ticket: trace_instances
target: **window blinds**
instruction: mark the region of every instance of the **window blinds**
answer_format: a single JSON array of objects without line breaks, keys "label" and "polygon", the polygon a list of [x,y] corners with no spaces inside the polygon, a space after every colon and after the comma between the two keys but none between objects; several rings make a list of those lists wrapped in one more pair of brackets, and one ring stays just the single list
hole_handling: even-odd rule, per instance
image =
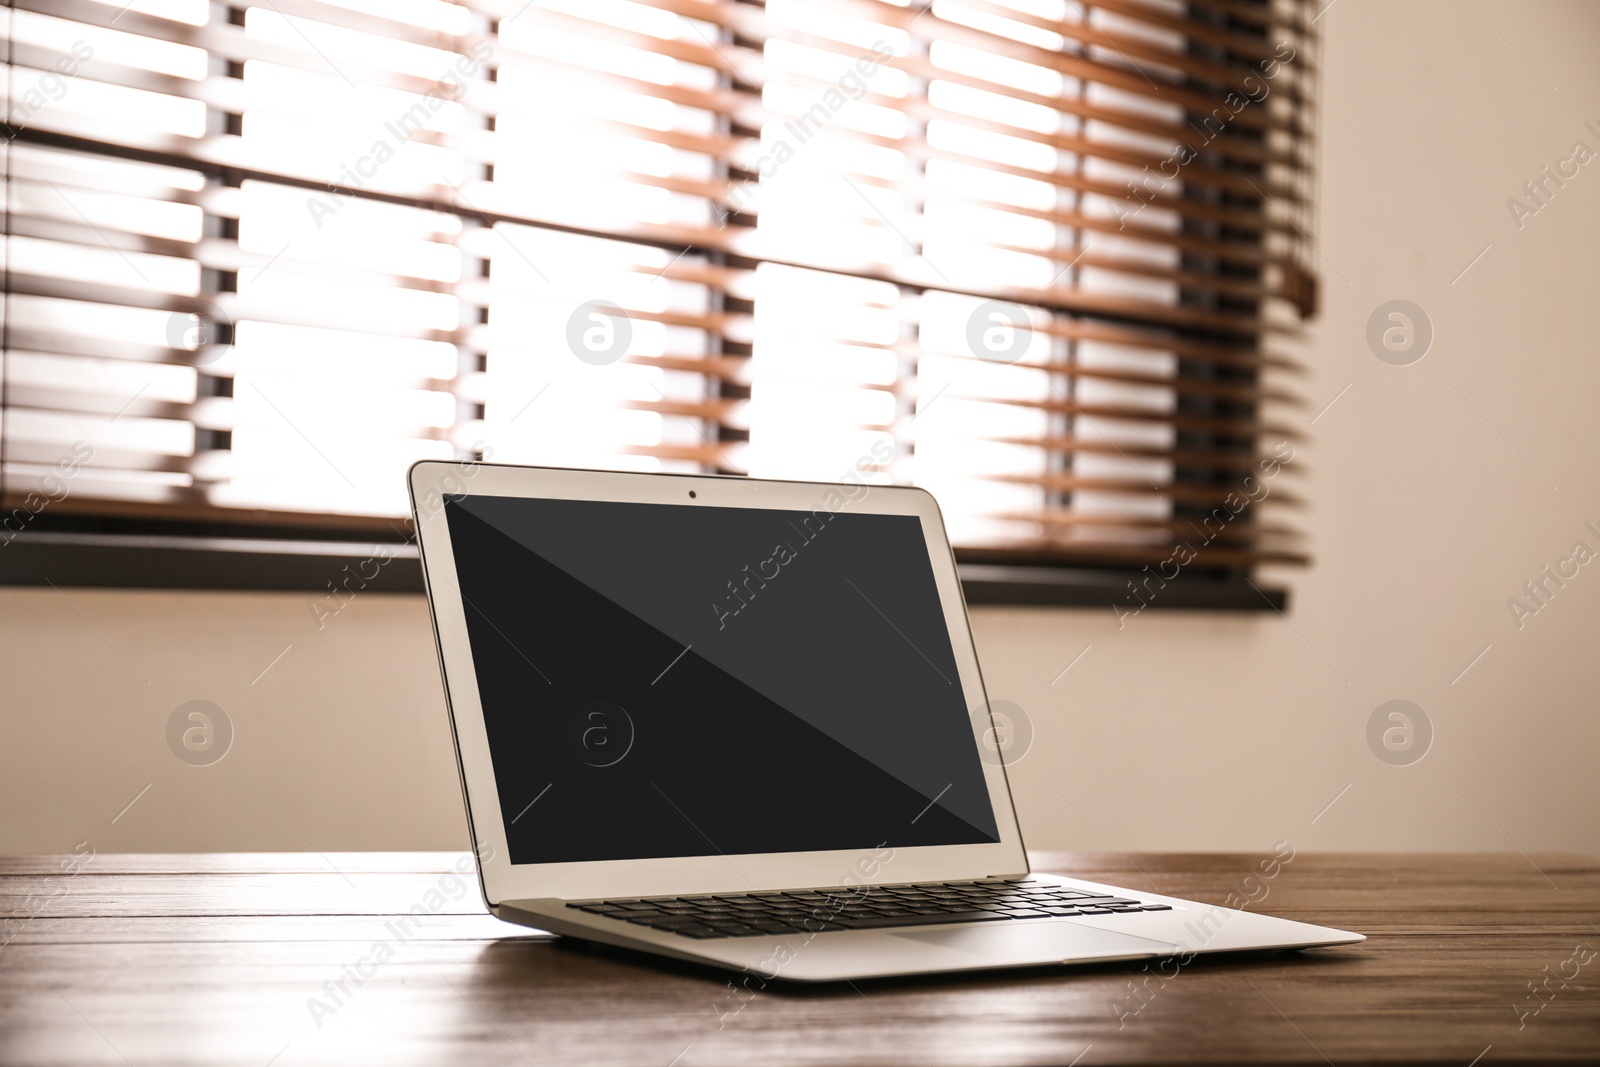
[{"label": "window blinds", "polygon": [[1273,514],[1294,503],[1298,367],[1282,350],[1316,301],[1311,242],[1314,31],[1299,0],[950,0],[902,5],[884,0],[133,0],[13,0],[7,18],[3,402],[0,406],[0,509],[388,531],[404,511],[403,468],[422,457],[916,484],[936,492],[955,542],[972,558],[1141,566],[1197,551],[1203,564],[1232,569],[1304,558],[1300,535]]}]

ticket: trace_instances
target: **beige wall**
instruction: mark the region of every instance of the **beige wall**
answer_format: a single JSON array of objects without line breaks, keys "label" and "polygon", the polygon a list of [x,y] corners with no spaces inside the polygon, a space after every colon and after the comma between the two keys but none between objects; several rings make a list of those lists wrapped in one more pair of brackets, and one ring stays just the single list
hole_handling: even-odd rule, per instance
[{"label": "beige wall", "polygon": [[[1600,465],[1600,365],[1594,340],[1600,280],[1600,161],[1588,165],[1518,230],[1505,202],[1581,139],[1600,151],[1600,64],[1600,6],[1587,3],[1417,2],[1339,0],[1322,20],[1326,28],[1321,234],[1327,307],[1307,346],[1309,416],[1349,387],[1318,421],[1300,461],[1317,566],[1289,577],[1295,594],[1290,619],[1145,613],[1119,631],[1109,611],[981,609],[974,620],[992,695],[1024,708],[1038,736],[1014,774],[1023,830],[1033,846],[1140,849],[1256,849],[1279,837],[1306,848],[1600,849],[1600,563],[1586,567],[1519,631],[1505,602],[1581,538],[1600,550]],[[0,591],[0,723],[0,851],[61,851],[86,838],[103,849],[456,848],[465,829],[424,608],[419,597],[364,595],[319,632],[304,595],[147,593]],[[213,767],[188,767],[167,751],[164,726],[176,705],[198,697],[222,705],[237,726],[233,750]],[[1432,350],[1412,367],[1381,364],[1363,340],[1368,314],[1394,297],[1421,304],[1436,327]],[[1413,766],[1388,766],[1369,752],[1364,732],[1371,711],[1393,697],[1417,702],[1436,727],[1432,751]]]}]

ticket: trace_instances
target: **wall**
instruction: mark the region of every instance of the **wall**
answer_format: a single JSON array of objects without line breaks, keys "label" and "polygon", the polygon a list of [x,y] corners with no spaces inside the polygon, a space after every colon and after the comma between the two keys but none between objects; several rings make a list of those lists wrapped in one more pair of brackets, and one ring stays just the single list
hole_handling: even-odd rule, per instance
[{"label": "wall", "polygon": [[[992,695],[1024,708],[1037,736],[1014,773],[1019,812],[1030,845],[1065,848],[1256,850],[1281,837],[1307,848],[1600,850],[1600,655],[1600,564],[1585,567],[1519,628],[1506,602],[1581,539],[1600,550],[1600,468],[1600,366],[1593,340],[1600,279],[1600,161],[1585,166],[1519,227],[1506,203],[1581,140],[1600,150],[1600,72],[1600,7],[1584,3],[1338,1],[1326,14],[1321,234],[1326,309],[1303,348],[1313,373],[1295,383],[1319,418],[1297,464],[1317,565],[1288,577],[1295,594],[1289,618],[1142,613],[1120,629],[1110,611],[981,609],[974,624]],[[140,593],[0,590],[0,723],[0,852],[65,850],[87,838],[100,850],[459,848],[465,832],[424,607],[419,597],[364,595],[319,631],[304,595]],[[178,704],[197,697],[222,705],[237,728],[232,751],[213,767],[186,766],[168,751],[164,725]],[[1378,361],[1363,336],[1374,308],[1399,297],[1422,306],[1436,333],[1425,359],[1401,368]],[[1401,697],[1423,708],[1436,733],[1427,757],[1407,767],[1381,762],[1367,746],[1366,723],[1377,705]]]}]

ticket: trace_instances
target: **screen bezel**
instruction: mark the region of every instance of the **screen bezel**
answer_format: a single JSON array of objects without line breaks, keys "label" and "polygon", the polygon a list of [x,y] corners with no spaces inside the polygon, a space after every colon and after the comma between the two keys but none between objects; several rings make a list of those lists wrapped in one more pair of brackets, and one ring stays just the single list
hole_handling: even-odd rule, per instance
[{"label": "screen bezel", "polygon": [[[955,563],[936,501],[926,490],[902,486],[782,481],[711,475],[649,474],[422,460],[411,467],[408,477],[419,548],[474,847],[478,857],[484,897],[491,907],[502,901],[764,891],[809,887],[1013,876],[1027,873],[1025,853],[1003,764],[987,759],[980,761],[1000,838],[996,843],[903,847],[889,855],[869,849],[527,864],[511,864],[444,503],[446,496],[471,495],[810,511],[835,499],[852,512],[919,517],[967,708],[986,706],[985,692]],[[974,723],[973,743],[982,746],[985,726]]]}]

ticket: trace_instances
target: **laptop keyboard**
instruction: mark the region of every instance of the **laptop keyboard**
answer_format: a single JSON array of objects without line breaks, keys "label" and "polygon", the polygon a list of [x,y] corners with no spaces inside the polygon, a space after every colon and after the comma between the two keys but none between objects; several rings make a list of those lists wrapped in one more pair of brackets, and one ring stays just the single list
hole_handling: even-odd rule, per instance
[{"label": "laptop keyboard", "polygon": [[699,939],[823,932],[1171,910],[1170,905],[1148,903],[1030,880],[1005,882],[985,881],[871,887],[865,890],[813,891],[573,902],[566,905],[581,911]]}]

